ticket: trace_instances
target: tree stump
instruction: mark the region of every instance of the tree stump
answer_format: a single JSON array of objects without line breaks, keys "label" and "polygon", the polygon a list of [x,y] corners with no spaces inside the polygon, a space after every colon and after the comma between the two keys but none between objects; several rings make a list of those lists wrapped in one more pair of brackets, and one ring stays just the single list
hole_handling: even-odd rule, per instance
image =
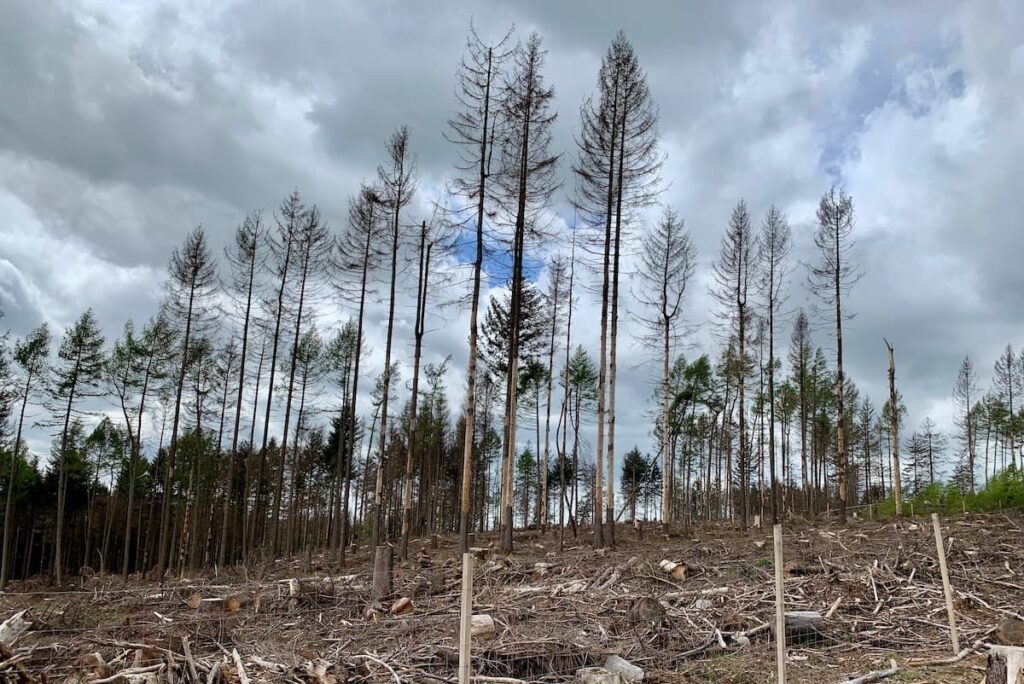
[{"label": "tree stump", "polygon": [[986,684],[1021,684],[1024,680],[1024,648],[1011,646],[991,645],[987,661]]},{"label": "tree stump", "polygon": [[371,597],[374,602],[379,603],[391,596],[393,589],[393,568],[394,562],[393,549],[387,545],[381,545],[376,547]]}]

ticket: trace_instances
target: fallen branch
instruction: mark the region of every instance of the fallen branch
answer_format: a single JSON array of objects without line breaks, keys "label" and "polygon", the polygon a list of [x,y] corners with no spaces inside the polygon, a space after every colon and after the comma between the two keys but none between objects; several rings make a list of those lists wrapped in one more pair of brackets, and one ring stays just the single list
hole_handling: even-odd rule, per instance
[{"label": "fallen branch", "polygon": [[844,681],[842,684],[866,684],[884,679],[897,673],[901,669],[894,660],[890,660],[890,666],[888,669],[872,671],[862,676]]}]

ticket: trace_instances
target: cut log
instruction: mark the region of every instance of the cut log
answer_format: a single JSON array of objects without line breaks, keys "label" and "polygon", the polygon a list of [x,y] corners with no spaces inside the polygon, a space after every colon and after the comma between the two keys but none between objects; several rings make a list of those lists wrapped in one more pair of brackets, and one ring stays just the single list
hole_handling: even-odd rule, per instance
[{"label": "cut log", "polygon": [[[825,620],[821,613],[814,611],[787,611],[784,616],[785,629],[787,642],[812,642],[823,641],[826,635],[825,630]],[[773,633],[775,628],[773,624]]]},{"label": "cut log", "polygon": [[553,566],[551,563],[541,562],[536,562],[531,573],[533,579],[537,580],[543,578]]},{"label": "cut log", "polygon": [[603,666],[607,671],[619,674],[622,681],[631,684],[643,681],[645,676],[644,670],[630,662],[616,655],[610,655]]},{"label": "cut log", "polygon": [[692,565],[682,562],[675,562],[667,559],[661,561],[659,564],[660,569],[664,572],[671,575],[674,580],[681,581],[693,574],[698,570],[697,566]]},{"label": "cut log", "polygon": [[602,667],[588,667],[577,670],[577,682],[580,684],[623,684],[623,677],[617,672],[612,672]]},{"label": "cut log", "polygon": [[236,612],[249,606],[252,602],[252,598],[250,594],[240,592],[227,596],[225,599],[225,608],[227,612]]},{"label": "cut log", "polygon": [[29,629],[32,624],[23,617],[27,610],[23,610],[16,613],[0,624],[0,642],[4,647],[11,648],[16,639]]},{"label": "cut log", "polygon": [[484,614],[473,614],[470,620],[470,632],[472,637],[487,637],[493,635],[496,631],[494,620],[490,615]]},{"label": "cut log", "polygon": [[987,659],[986,684],[1019,684],[1024,681],[1024,648],[1010,646],[992,645]]},{"label": "cut log", "polygon": [[200,599],[197,606],[198,612],[213,613],[224,612],[226,609],[226,603],[225,599],[217,597]]},{"label": "cut log", "polygon": [[398,615],[405,614],[413,611],[414,607],[413,603],[409,597],[403,597],[395,601],[390,610],[391,614]]}]

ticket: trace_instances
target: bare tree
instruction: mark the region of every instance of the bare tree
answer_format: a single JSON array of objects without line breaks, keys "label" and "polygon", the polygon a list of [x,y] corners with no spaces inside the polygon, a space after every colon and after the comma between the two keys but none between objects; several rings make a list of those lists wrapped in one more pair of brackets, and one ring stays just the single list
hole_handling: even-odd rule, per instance
[{"label": "bare tree", "polygon": [[411,200],[416,190],[415,158],[409,149],[409,130],[405,127],[401,127],[393,133],[387,144],[387,162],[378,167],[378,176],[383,204],[391,213],[388,237],[390,241],[390,286],[388,323],[387,327],[380,421],[380,443],[372,512],[371,542],[374,547],[381,542],[382,504],[384,466],[387,455],[388,419],[388,406],[391,393],[392,367],[391,359],[398,269],[398,256],[403,234],[401,212]]},{"label": "bare tree", "polygon": [[[625,229],[637,210],[654,202],[659,186],[659,173],[663,160],[657,149],[657,111],[650,96],[645,75],[628,40],[620,30],[603,59],[598,79],[598,100],[587,99],[581,108],[581,132],[577,139],[578,159],[574,169],[576,176],[576,203],[586,222],[601,235],[598,239],[602,251],[601,320],[597,436],[598,457],[595,484],[595,542],[599,547],[605,544],[604,530],[599,520],[602,494],[606,496],[605,516],[608,526],[608,542],[614,544],[614,445],[619,269]],[[601,470],[607,466],[607,486],[603,487]]]},{"label": "bare tree", "polygon": [[635,296],[644,311],[636,315],[649,331],[649,337],[644,341],[661,352],[660,392],[662,405],[661,460],[662,484],[662,526],[668,529],[671,498],[671,472],[669,441],[671,405],[670,364],[673,348],[681,336],[683,298],[696,265],[696,249],[676,211],[666,206],[659,222],[652,227],[644,237],[637,276],[640,286]]},{"label": "bare tree", "polygon": [[[271,548],[276,552],[278,547],[280,524],[280,513],[283,495],[283,475],[288,463],[289,429],[294,397],[295,381],[299,358],[299,351],[303,328],[303,318],[320,281],[318,277],[326,266],[330,253],[328,247],[330,238],[326,225],[322,222],[319,211],[315,205],[303,211],[295,241],[296,267],[294,285],[294,329],[289,364],[289,375],[286,387],[285,410],[280,451],[280,465],[272,519],[272,535]],[[287,550],[293,552],[291,531],[295,528],[289,519]],[[292,456],[291,470],[295,479],[297,452]]]},{"label": "bare tree", "polygon": [[[790,227],[785,216],[776,206],[771,205],[763,221],[758,242],[758,273],[759,287],[763,300],[767,329],[768,355],[767,363],[768,398],[775,398],[775,320],[785,299],[782,289],[791,270],[788,259],[792,244]],[[771,491],[771,510],[773,524],[779,521],[781,502],[776,470],[775,408],[777,403],[772,399],[768,399],[769,417],[768,445]]]},{"label": "bare tree", "polygon": [[895,371],[894,348],[888,341],[884,340],[888,353],[889,362],[888,379],[890,393],[889,404],[891,458],[892,462],[891,474],[896,516],[902,516],[902,494],[899,443],[900,403],[898,399],[895,382]]},{"label": "bare tree", "polygon": [[231,495],[238,469],[238,444],[246,379],[246,365],[248,358],[253,299],[256,291],[260,257],[259,247],[263,240],[262,216],[260,212],[251,212],[236,230],[233,249],[226,252],[231,271],[230,291],[235,294],[242,309],[242,335],[234,420],[223,504],[223,522],[218,559],[219,566],[225,564],[230,543],[230,515]]},{"label": "bare tree", "polygon": [[370,290],[369,275],[379,264],[384,255],[382,240],[384,234],[380,220],[381,199],[375,187],[363,184],[357,197],[350,201],[347,229],[338,245],[338,273],[342,276],[336,289],[344,296],[352,296],[353,289],[351,285],[354,281],[358,283],[356,327],[352,376],[351,398],[348,408],[349,416],[345,424],[347,434],[345,440],[339,439],[339,473],[344,460],[344,491],[341,497],[341,517],[338,538],[335,551],[339,563],[343,566],[345,562],[344,550],[348,535],[348,513],[351,484],[349,474],[353,466],[356,444],[357,408],[358,391],[363,344],[363,332],[366,298]]},{"label": "bare tree", "polygon": [[994,364],[993,381],[995,391],[1000,400],[1006,403],[1008,414],[1006,422],[1006,437],[1011,458],[1011,465],[1016,466],[1016,450],[1014,400],[1016,394],[1019,398],[1021,379],[1017,372],[1017,358],[1009,343]]},{"label": "bare tree", "polygon": [[542,529],[546,530],[548,519],[548,480],[550,453],[551,410],[554,369],[554,360],[557,349],[558,334],[562,318],[559,307],[563,294],[569,266],[564,257],[556,256],[548,263],[548,291],[547,300],[549,313],[548,328],[549,337],[547,346],[548,360],[546,372],[546,411],[544,444],[539,468],[540,478],[538,515]]},{"label": "bare tree", "polygon": [[418,405],[421,355],[426,321],[431,271],[435,269],[433,259],[438,258],[445,247],[445,242],[448,238],[444,224],[437,221],[437,213],[430,223],[422,220],[418,238],[418,260],[416,306],[414,329],[414,356],[410,403],[409,436],[406,452],[405,477],[403,485],[402,512],[402,531],[399,546],[399,556],[404,560],[408,558],[408,546],[412,523],[412,505],[413,461],[417,446],[418,428]]},{"label": "bare tree", "polygon": [[718,260],[712,268],[715,287],[712,293],[719,306],[718,315],[727,339],[735,339],[737,359],[736,371],[739,444],[737,464],[740,490],[741,525],[745,529],[748,523],[749,455],[745,417],[745,388],[748,363],[746,349],[751,313],[748,301],[748,292],[753,275],[752,262],[753,241],[749,215],[744,201],[740,200],[733,210],[726,233],[723,237]]},{"label": "bare tree", "polygon": [[274,274],[277,278],[276,297],[264,303],[273,321],[272,331],[268,330],[271,352],[269,362],[268,390],[264,413],[261,446],[258,453],[257,477],[255,486],[256,494],[253,507],[252,523],[247,534],[250,539],[249,548],[253,545],[258,529],[264,529],[265,517],[261,494],[264,486],[271,414],[274,395],[282,324],[286,311],[287,288],[293,265],[296,242],[305,208],[297,189],[283,200],[274,216],[277,234],[267,233],[267,247],[272,259]]},{"label": "bare tree", "polygon": [[166,302],[168,316],[181,332],[181,345],[179,355],[171,434],[165,469],[157,570],[157,576],[163,581],[170,544],[170,524],[174,468],[177,454],[182,398],[189,363],[191,359],[193,336],[200,334],[209,324],[210,303],[217,283],[216,265],[202,227],[196,227],[186,238],[184,245],[173,252],[169,265],[168,296]]},{"label": "bare tree", "polygon": [[542,74],[546,53],[537,34],[531,34],[525,45],[516,50],[512,70],[501,93],[501,112],[508,126],[500,151],[502,173],[499,177],[502,206],[512,227],[512,262],[509,352],[509,367],[506,384],[503,466],[502,549],[506,553],[512,550],[513,515],[512,511],[513,463],[516,453],[516,423],[521,302],[524,279],[524,262],[527,238],[537,239],[543,227],[543,212],[549,206],[552,194],[559,186],[555,173],[559,157],[550,153],[551,127],[557,115],[550,110],[555,91],[544,83]]},{"label": "bare tree", "polygon": [[457,167],[460,173],[452,182],[453,192],[475,205],[475,254],[473,262],[467,369],[467,387],[462,455],[459,532],[461,552],[467,552],[471,511],[471,488],[476,408],[478,317],[484,249],[484,224],[488,200],[492,201],[490,180],[493,155],[501,117],[497,116],[498,89],[505,65],[512,53],[506,46],[511,36],[511,30],[500,40],[494,43],[484,43],[471,24],[465,52],[456,77],[456,95],[461,108],[448,122],[450,131],[445,137],[459,148],[460,158]]},{"label": "bare tree", "polygon": [[845,402],[845,380],[843,358],[842,324],[844,317],[842,309],[842,297],[860,277],[860,271],[849,263],[849,253],[853,246],[854,210],[853,199],[842,190],[833,187],[821,197],[817,212],[818,228],[814,238],[821,255],[821,262],[809,270],[809,282],[813,290],[823,303],[834,308],[837,365],[836,372],[836,455],[840,516],[845,522],[847,500],[848,460],[845,434],[847,425]]},{"label": "bare tree", "polygon": [[965,356],[958,371],[953,393],[954,399],[962,414],[955,419],[962,432],[961,440],[966,458],[969,479],[968,486],[971,493],[975,493],[975,472],[976,444],[975,427],[976,423],[975,408],[975,396],[978,390],[973,363],[969,356]]}]

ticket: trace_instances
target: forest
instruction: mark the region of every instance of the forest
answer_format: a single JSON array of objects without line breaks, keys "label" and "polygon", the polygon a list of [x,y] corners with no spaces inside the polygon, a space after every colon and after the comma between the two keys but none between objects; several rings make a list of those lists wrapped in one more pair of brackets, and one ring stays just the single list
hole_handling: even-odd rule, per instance
[{"label": "forest", "polygon": [[[581,104],[571,153],[554,153],[552,87],[544,80],[545,48],[537,34],[486,42],[471,29],[454,84],[458,103],[444,134],[461,159],[425,217],[409,211],[419,186],[413,134],[401,125],[381,147],[381,163],[363,186],[351,191],[348,215],[328,221],[311,201],[292,190],[272,210],[243,216],[221,256],[201,226],[188,231],[168,261],[164,300],[148,321],[127,321],[120,331],[103,331],[89,309],[63,332],[42,325],[21,337],[5,334],[0,359],[0,448],[5,509],[1,582],[45,574],[58,583],[82,570],[163,577],[196,569],[327,550],[342,567],[350,544],[393,541],[405,559],[411,537],[452,534],[499,531],[503,551],[513,551],[514,529],[559,528],[560,538],[584,536],[596,547],[615,546],[615,522],[682,524],[727,520],[744,529],[754,521],[823,514],[842,517],[870,505],[891,516],[910,505],[988,509],[1021,504],[1017,457],[1024,442],[1024,353],[1008,345],[987,375],[968,356],[949,374],[957,431],[945,435],[931,418],[907,427],[890,346],[890,396],[878,407],[843,370],[845,296],[869,272],[849,258],[857,234],[855,202],[841,187],[825,188],[817,207],[816,262],[799,264],[792,255],[793,236],[786,214],[776,206],[754,217],[740,197],[722,224],[712,283],[717,351],[693,349],[686,313],[698,254],[662,180],[657,107],[635,49],[621,32],[606,49],[591,97]],[[625,344],[645,347],[654,379],[649,389],[652,454],[616,440],[617,351]],[[470,311],[465,386],[452,387],[450,364],[421,362],[440,307]],[[368,301],[382,301],[388,310],[383,367],[368,367],[364,332]],[[574,329],[573,312],[582,297],[600,303],[600,330]],[[786,300],[804,280],[821,305],[792,312]],[[413,340],[400,340],[395,307],[413,300]],[[53,436],[48,454],[30,451],[25,437],[32,428]],[[571,201],[572,222],[555,220],[555,196],[564,191]],[[620,339],[619,324],[628,315],[646,331],[640,339]],[[488,283],[503,286],[482,302]]]}]

